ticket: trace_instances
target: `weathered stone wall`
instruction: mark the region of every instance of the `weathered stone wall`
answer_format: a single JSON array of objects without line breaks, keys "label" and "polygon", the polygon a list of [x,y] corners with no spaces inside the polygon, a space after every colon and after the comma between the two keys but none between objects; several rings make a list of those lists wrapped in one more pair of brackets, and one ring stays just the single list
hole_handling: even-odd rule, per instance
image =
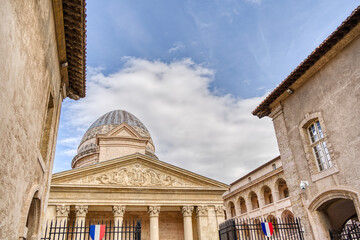
[{"label": "weathered stone wall", "polygon": [[[290,191],[291,199],[295,215],[300,216],[308,222],[307,215],[308,207],[318,194],[334,189],[344,189],[360,193],[360,163],[359,159],[360,153],[360,109],[358,105],[360,98],[360,70],[359,66],[360,58],[360,38],[357,37],[339,53],[324,66],[320,69],[282,103],[282,109],[273,109],[273,118],[284,170]],[[303,124],[315,117],[319,118],[326,137],[332,161],[335,166],[330,169],[321,172],[317,171],[315,160],[304,139],[308,136],[304,132]],[[309,186],[305,192],[299,188],[300,181],[309,181]],[[312,239],[310,226],[306,223],[306,239]]]},{"label": "weathered stone wall", "polygon": [[[1,185],[0,192],[1,199],[0,210],[0,239],[17,239],[24,235],[25,226],[27,215],[31,201],[35,193],[40,200],[40,210],[41,218],[44,218],[44,213],[53,160],[60,108],[62,100],[60,94],[60,76],[52,4],[50,0],[29,1],[15,0],[2,0],[0,10],[1,21],[0,28],[0,56],[1,60],[0,69],[0,135],[2,139],[0,143],[0,167],[1,171],[0,178]],[[53,108],[50,121],[47,127],[49,136],[46,140],[46,153],[43,157],[39,149],[44,145],[41,141],[46,123],[46,119],[50,93],[52,97]]]},{"label": "weathered stone wall", "polygon": [[184,232],[183,217],[181,212],[179,210],[178,212],[174,211],[161,211],[160,214],[159,221],[160,231],[160,235],[159,239],[164,240],[183,240],[184,238]]}]

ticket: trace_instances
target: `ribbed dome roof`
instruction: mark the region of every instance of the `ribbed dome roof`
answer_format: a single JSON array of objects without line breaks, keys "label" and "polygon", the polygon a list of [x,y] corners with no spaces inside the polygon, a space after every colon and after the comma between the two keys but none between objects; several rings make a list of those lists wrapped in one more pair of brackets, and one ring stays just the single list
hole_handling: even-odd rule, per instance
[{"label": "ribbed dome roof", "polygon": [[132,114],[124,110],[115,110],[109,112],[105,114],[99,118],[90,126],[88,130],[93,128],[96,127],[104,125],[110,125],[114,124],[115,125],[119,125],[125,122],[126,123],[133,127],[139,127],[147,131],[148,133],[148,131],[144,124],[136,117]]},{"label": "ribbed dome roof", "polygon": [[115,127],[123,123],[126,123],[138,131],[141,135],[145,136],[150,137],[150,133],[142,122],[136,117],[132,114],[124,110],[115,110],[107,113],[102,116],[95,121],[89,128],[84,135],[81,143],[91,138],[95,137],[96,134],[104,134],[108,132]]}]

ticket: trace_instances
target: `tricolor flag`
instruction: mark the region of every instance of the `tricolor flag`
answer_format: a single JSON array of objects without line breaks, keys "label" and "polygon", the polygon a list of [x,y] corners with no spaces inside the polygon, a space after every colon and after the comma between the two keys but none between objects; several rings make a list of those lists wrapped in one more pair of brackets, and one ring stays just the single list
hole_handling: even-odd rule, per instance
[{"label": "tricolor flag", "polygon": [[264,233],[267,237],[271,237],[273,233],[273,229],[272,222],[264,222],[266,223],[261,223],[262,229]]},{"label": "tricolor flag", "polygon": [[105,233],[105,225],[90,225],[90,236],[92,239],[93,240],[100,240],[104,237]]}]

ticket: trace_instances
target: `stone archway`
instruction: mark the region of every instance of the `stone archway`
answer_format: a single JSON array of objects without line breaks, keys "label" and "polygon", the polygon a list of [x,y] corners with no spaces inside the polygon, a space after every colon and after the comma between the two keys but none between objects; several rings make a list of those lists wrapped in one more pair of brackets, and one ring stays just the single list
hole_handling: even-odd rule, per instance
[{"label": "stone archway", "polygon": [[230,201],[228,205],[230,215],[229,217],[231,218],[236,217],[236,212],[234,203],[231,201]]},{"label": "stone archway", "polygon": [[39,238],[38,234],[40,234],[39,229],[40,231],[40,226],[41,208],[41,204],[40,200],[37,196],[37,191],[31,201],[31,202],[28,213],[25,226],[26,228],[26,239],[33,240],[34,238],[34,240]]},{"label": "stone archway", "polygon": [[238,201],[238,205],[240,210],[240,213],[243,214],[247,212],[247,209],[245,199],[243,197],[239,197]]},{"label": "stone archway", "polygon": [[341,232],[346,222],[350,219],[359,219],[359,199],[357,193],[353,191],[349,190],[337,189],[326,191],[316,196],[309,206],[309,211],[315,221],[319,222],[319,234],[322,239],[330,239],[330,232]]}]

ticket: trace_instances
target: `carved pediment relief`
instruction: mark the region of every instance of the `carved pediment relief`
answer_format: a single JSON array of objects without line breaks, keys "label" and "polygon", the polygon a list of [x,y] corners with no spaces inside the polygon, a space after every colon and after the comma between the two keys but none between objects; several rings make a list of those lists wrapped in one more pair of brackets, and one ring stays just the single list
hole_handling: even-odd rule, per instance
[{"label": "carved pediment relief", "polygon": [[76,184],[97,185],[109,185],[129,187],[129,186],[142,187],[199,187],[203,185],[197,184],[187,180],[174,176],[168,174],[145,166],[140,163],[136,163],[134,164],[118,168],[113,170],[95,174],[90,176],[83,177],[79,179],[70,181],[68,183]]}]

